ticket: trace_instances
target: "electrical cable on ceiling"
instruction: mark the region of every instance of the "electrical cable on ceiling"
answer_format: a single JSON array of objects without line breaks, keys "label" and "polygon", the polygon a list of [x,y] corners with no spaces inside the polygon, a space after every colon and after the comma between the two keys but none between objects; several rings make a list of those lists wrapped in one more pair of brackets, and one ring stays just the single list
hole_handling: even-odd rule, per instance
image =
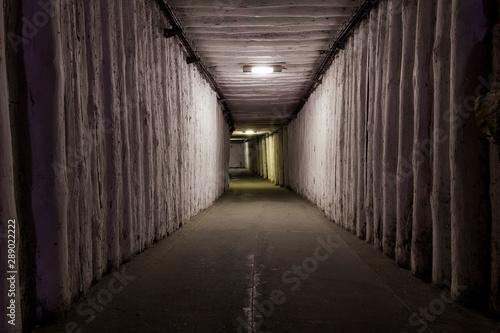
[{"label": "electrical cable on ceiling", "polygon": [[179,21],[169,6],[165,2],[164,0],[156,0],[157,3],[167,19],[171,27],[170,29],[165,29],[165,37],[169,38],[174,36],[178,37],[185,49],[188,55],[187,59],[187,63],[190,64],[194,63],[207,80],[211,86],[217,93],[219,101],[223,101],[221,103],[224,116],[230,128],[230,132],[233,132],[235,128],[234,120],[230,111],[223,93],[203,62],[188,39],[183,30]]}]

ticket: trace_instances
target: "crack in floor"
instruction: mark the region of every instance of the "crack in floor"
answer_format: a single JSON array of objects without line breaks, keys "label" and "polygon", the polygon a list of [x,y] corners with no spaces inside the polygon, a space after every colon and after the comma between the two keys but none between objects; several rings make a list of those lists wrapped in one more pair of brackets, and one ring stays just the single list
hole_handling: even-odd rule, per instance
[{"label": "crack in floor", "polygon": [[248,300],[249,306],[244,309],[246,317],[247,325],[251,332],[257,332],[256,318],[255,307],[259,294],[257,290],[260,280],[260,274],[256,268],[255,259],[255,253],[248,256],[248,260],[247,265],[252,269],[248,277],[250,287],[248,293]]}]

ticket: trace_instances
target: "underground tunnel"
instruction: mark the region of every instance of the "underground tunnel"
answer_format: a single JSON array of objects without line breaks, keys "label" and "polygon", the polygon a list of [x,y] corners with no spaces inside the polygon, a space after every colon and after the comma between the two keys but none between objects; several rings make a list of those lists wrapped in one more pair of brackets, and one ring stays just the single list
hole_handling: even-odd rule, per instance
[{"label": "underground tunnel", "polygon": [[2,279],[0,332],[500,332],[500,1],[494,0],[197,0],[0,0],[0,235]]}]

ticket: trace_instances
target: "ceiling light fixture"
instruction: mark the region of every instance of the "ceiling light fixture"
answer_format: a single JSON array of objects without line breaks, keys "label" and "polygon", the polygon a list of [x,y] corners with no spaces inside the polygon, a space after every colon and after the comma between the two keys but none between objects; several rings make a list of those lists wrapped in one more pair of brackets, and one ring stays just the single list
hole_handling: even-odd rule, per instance
[{"label": "ceiling light fixture", "polygon": [[269,74],[274,72],[274,68],[272,67],[268,67],[260,66],[258,67],[252,67],[252,73],[261,74]]},{"label": "ceiling light fixture", "polygon": [[244,66],[243,67],[243,72],[250,72],[256,74],[269,74],[277,72],[282,72],[284,66],[280,65],[246,65]]},{"label": "ceiling light fixture", "polygon": [[241,131],[235,131],[234,130],[233,135],[255,135],[260,133],[257,131],[252,130],[248,130],[248,131],[243,130]]}]

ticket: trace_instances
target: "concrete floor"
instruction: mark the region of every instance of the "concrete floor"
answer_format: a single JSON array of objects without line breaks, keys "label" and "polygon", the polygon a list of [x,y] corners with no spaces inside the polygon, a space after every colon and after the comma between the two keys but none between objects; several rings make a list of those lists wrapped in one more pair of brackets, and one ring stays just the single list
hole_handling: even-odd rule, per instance
[{"label": "concrete floor", "polygon": [[439,291],[411,275],[408,270],[402,269],[368,244],[330,222],[318,208],[290,191],[277,187],[244,169],[232,169],[230,190],[211,207],[190,220],[183,228],[125,265],[123,271],[108,276],[94,286],[87,296],[79,300],[69,314],[54,324],[37,330],[36,332],[313,332],[494,332],[500,332],[499,323],[448,301],[446,290]]}]

